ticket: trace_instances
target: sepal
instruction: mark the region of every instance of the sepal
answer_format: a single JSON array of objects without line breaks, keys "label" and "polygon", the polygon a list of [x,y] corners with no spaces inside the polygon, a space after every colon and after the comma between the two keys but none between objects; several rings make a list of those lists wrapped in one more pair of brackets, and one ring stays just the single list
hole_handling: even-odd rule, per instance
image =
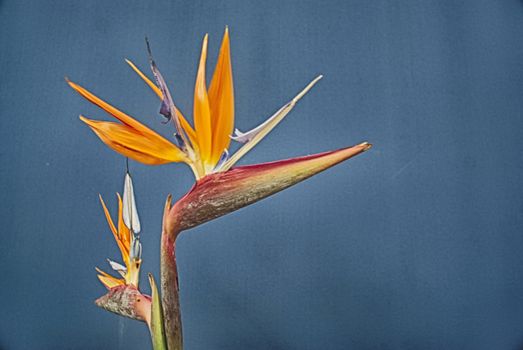
[{"label": "sepal", "polygon": [[337,164],[369,149],[372,145],[365,142],[355,146],[318,154],[261,164],[238,167],[225,172],[214,173],[206,176],[197,181],[193,188],[170,209],[168,217],[164,219],[164,229],[174,235],[181,231],[191,228],[213,219],[224,215],[251,204],[300,182]]},{"label": "sepal", "polygon": [[122,285],[111,288],[109,292],[95,301],[96,305],[106,310],[119,315],[133,319],[145,322],[148,324],[150,323],[151,307],[151,297],[147,295],[142,294],[137,288],[132,285]]}]

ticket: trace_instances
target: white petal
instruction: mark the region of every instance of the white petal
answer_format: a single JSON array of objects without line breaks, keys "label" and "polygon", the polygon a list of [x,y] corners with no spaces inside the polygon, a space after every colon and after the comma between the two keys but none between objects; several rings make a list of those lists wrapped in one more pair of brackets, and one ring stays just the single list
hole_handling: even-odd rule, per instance
[{"label": "white petal", "polygon": [[272,116],[266,121],[254,129],[246,133],[236,133],[238,136],[232,136],[231,139],[237,138],[246,142],[241,148],[226,161],[220,169],[220,171],[225,171],[229,169],[242,157],[248,152],[258,143],[275,127],[280,123],[283,119],[294,107],[299,100],[323,77],[320,75],[312,81],[297,95],[289,102],[281,108]]},{"label": "white petal", "polygon": [[122,272],[126,273],[127,272],[127,268],[124,266],[120,264],[109,259],[107,259],[110,265],[113,270],[119,272],[119,273]]},{"label": "white petal", "polygon": [[131,176],[126,172],[124,183],[123,200],[123,219],[125,224],[129,229],[135,233],[139,233],[141,229],[137,210],[136,206],[133,186]]},{"label": "white petal", "polygon": [[281,115],[282,110],[286,108],[288,104],[281,108],[274,114],[264,122],[250,131],[244,133],[235,128],[234,135],[229,136],[233,140],[242,143],[246,143],[250,141],[258,134],[273,122],[277,118]]}]

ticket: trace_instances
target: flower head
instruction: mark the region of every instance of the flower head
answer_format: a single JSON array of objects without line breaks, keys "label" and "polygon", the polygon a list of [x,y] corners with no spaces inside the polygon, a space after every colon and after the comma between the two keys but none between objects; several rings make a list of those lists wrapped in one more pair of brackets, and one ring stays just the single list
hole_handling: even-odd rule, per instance
[{"label": "flower head", "polygon": [[101,195],[99,196],[108,224],[120,251],[124,265],[108,259],[111,268],[119,274],[122,278],[117,278],[97,268],[99,280],[109,289],[117,286],[128,285],[132,285],[138,287],[141,262],[141,244],[139,240],[140,225],[135,202],[132,181],[129,173],[126,173],[125,179],[123,200],[119,193],[117,193],[118,203],[118,224],[115,226],[109,212]]},{"label": "flower head", "polygon": [[[210,174],[229,170],[243,156],[259,142],[292,110],[299,99],[305,95],[322,76],[319,76],[310,83],[295,97],[264,122],[250,131],[244,133],[234,128],[234,93],[230,49],[229,33],[226,27],[222,42],[219,55],[209,89],[206,84],[206,64],[208,36],[204,36],[194,90],[193,116],[194,129],[176,106],[167,85],[154,60],[148,43],[150,64],[155,82],[152,81],[130,61],[126,61],[157,95],[161,101],[160,113],[175,126],[175,143],[171,142],[133,118],[99,98],[78,84],[68,81],[69,85],[81,95],[104,110],[117,119],[120,123],[90,120],[82,116],[80,118],[98,135],[101,140],[114,150],[123,155],[145,164],[156,165],[172,162],[183,162],[189,165],[198,179]],[[243,144],[236,153],[229,155],[229,147],[231,139]]]}]

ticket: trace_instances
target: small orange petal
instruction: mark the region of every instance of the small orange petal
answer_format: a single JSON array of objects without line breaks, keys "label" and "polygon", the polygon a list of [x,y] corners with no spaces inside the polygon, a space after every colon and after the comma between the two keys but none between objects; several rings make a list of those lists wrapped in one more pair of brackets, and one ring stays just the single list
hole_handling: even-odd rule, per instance
[{"label": "small orange petal", "polygon": [[129,65],[144,81],[154,92],[160,99],[163,99],[163,95],[161,91],[156,85],[156,84],[151,81],[145,74],[138,69],[134,63],[127,59],[124,60],[129,64]]},{"label": "small orange petal", "polygon": [[205,79],[205,70],[207,51],[207,47],[208,35],[205,35],[203,42],[202,49],[197,76],[195,85],[194,96],[194,120],[196,133],[200,152],[200,156],[203,162],[208,163],[210,159],[212,146],[211,115]]},{"label": "small orange petal", "polygon": [[156,134],[154,131],[144,125],[128,115],[102,100],[87,90],[77,84],[70,81],[67,81],[70,86],[82,96],[88,100],[92,103],[95,104],[119,120],[123,123],[145,135],[149,135],[152,133]]},{"label": "small orange petal", "polygon": [[115,226],[113,222],[109,212],[105,204],[101,195],[99,195],[99,199],[102,205],[106,219],[112,232],[115,237],[118,235],[118,231],[117,231]]},{"label": "small orange petal", "polygon": [[96,269],[99,274],[100,275],[97,275],[98,278],[107,289],[110,289],[116,287],[116,286],[125,285],[125,280],[123,279],[119,279],[112,276],[97,268]]},{"label": "small orange petal", "polygon": [[[154,131],[138,121],[102,100],[84,88],[77,84],[68,80],[68,84],[83,97],[95,104],[122,122],[148,137],[162,137]],[[177,113],[183,128],[191,139],[192,142],[196,143],[196,134],[194,130],[177,108]]]},{"label": "small orange petal", "polygon": [[129,252],[130,251],[131,235],[130,230],[125,224],[123,220],[123,204],[122,199],[119,193],[117,193],[118,201],[118,230],[119,236],[122,241],[122,244],[127,248],[125,249]]},{"label": "small orange petal", "polygon": [[211,164],[217,164],[223,151],[229,147],[230,141],[230,135],[232,134],[234,123],[234,96],[232,70],[230,52],[230,44],[228,28],[226,28],[223,38],[218,59],[210,86],[209,91],[209,101],[211,109],[212,123],[212,149]]},{"label": "small orange petal", "polygon": [[119,233],[116,229],[110,216],[110,214],[101,196],[102,195],[99,195],[100,201],[103,207],[105,215],[110,227],[113,234],[113,236],[117,244],[122,256],[122,258],[126,266],[129,266],[129,247],[125,245]]},{"label": "small orange petal", "polygon": [[174,145],[161,136],[152,134],[144,135],[127,125],[113,122],[108,122],[91,120],[81,116],[80,119],[88,125],[100,138],[104,143],[117,152],[123,155],[145,164],[152,165],[166,164],[172,162],[188,162],[184,153]]}]

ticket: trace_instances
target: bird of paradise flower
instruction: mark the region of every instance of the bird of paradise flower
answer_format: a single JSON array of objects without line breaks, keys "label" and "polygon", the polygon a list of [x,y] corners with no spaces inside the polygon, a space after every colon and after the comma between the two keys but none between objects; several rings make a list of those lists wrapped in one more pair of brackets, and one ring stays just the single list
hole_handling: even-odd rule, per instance
[{"label": "bird of paradise flower", "polygon": [[[131,60],[125,60],[161,100],[160,114],[175,125],[174,143],[168,140],[132,117],[106,102],[79,85],[68,80],[69,85],[82,96],[116,118],[119,122],[98,121],[79,116],[105,144],[122,155],[148,165],[159,165],[174,162],[183,162],[193,170],[196,181],[192,189],[173,205],[170,194],[165,204],[161,242],[161,298],[153,277],[149,274],[152,296],[139,292],[138,286],[141,257],[141,247],[138,234],[140,230],[131,177],[126,173],[123,201],[118,194],[119,209],[118,228],[113,223],[104,202],[100,199],[111,230],[120,249],[125,266],[111,261],[110,265],[123,278],[116,278],[100,270],[98,277],[110,291],[96,301],[97,305],[117,314],[144,321],[148,324],[154,349],[178,350],[183,348],[175,249],[175,239],[183,231],[246,206],[295,184],[369,149],[371,144],[364,142],[354,146],[308,156],[248,166],[234,167],[236,163],[280,123],[302,97],[321,79],[321,75],[312,80],[305,88],[258,127],[246,132],[234,128],[234,94],[229,32],[226,27],[215,69],[208,89],[206,83],[206,64],[208,35],[204,36],[194,90],[193,116],[194,128],[175,104],[169,89],[152,56],[148,41],[149,62],[154,78],[154,83]],[[241,143],[241,147],[233,154],[228,153],[231,140]]]}]

